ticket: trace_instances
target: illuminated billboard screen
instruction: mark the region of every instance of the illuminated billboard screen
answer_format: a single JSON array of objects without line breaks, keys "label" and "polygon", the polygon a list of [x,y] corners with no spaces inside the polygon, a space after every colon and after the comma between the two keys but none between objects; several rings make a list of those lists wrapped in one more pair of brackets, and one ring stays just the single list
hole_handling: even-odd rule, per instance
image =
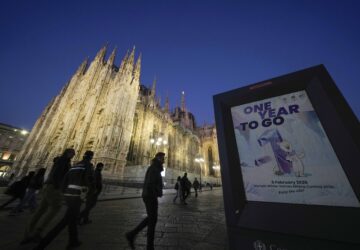
[{"label": "illuminated billboard screen", "polygon": [[245,192],[246,200],[251,201],[300,204],[351,207],[360,207],[359,202],[338,159],[308,96],[305,90],[303,90],[232,107],[231,113]]}]

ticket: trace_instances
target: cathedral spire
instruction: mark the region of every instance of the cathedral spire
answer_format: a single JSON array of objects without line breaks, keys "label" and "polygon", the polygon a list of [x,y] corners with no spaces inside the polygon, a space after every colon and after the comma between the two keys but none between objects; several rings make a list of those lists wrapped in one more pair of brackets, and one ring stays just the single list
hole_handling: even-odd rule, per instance
[{"label": "cathedral spire", "polygon": [[140,79],[141,65],[141,59],[142,57],[141,52],[136,62],[134,73],[134,77],[137,81],[138,80]]},{"label": "cathedral spire", "polygon": [[155,74],[154,78],[151,91],[151,96],[154,97],[155,97],[156,89],[156,76]]},{"label": "cathedral spire", "polygon": [[128,59],[129,55],[129,51],[128,49],[124,57],[121,62],[120,66],[119,67],[119,72],[121,72],[124,68]]},{"label": "cathedral spire", "polygon": [[107,62],[107,64],[112,66],[114,63],[114,62],[116,55],[117,47],[115,47],[110,56]]},{"label": "cathedral spire", "polygon": [[84,74],[85,71],[88,65],[88,63],[89,57],[86,57],[85,59],[78,68],[75,74]]},{"label": "cathedral spire", "polygon": [[186,92],[182,91],[181,102],[181,111],[185,112],[185,93]]},{"label": "cathedral spire", "polygon": [[106,54],[108,44],[105,44],[99,51],[96,56],[95,59],[103,61]]},{"label": "cathedral spire", "polygon": [[158,96],[157,100],[157,104],[160,108],[161,106],[161,96]]},{"label": "cathedral spire", "polygon": [[135,46],[134,46],[132,51],[129,57],[128,58],[128,63],[132,65],[134,64],[134,60],[135,50]]},{"label": "cathedral spire", "polygon": [[169,98],[167,94],[165,102],[164,111],[168,113],[170,109],[169,104]]}]

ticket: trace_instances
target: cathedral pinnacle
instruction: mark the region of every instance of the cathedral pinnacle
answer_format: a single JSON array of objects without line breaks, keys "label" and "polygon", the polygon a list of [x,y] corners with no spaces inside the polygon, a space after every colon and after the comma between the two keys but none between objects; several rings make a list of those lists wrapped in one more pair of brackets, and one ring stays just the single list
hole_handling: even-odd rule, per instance
[{"label": "cathedral pinnacle", "polygon": [[154,97],[155,97],[156,89],[156,76],[154,76],[154,78],[151,91],[151,96]]},{"label": "cathedral pinnacle", "polygon": [[135,46],[134,46],[132,51],[128,59],[128,63],[132,65],[134,64],[134,60],[135,50]]},{"label": "cathedral pinnacle", "polygon": [[136,60],[135,72],[139,72],[140,74],[141,67],[141,63],[142,55],[140,52],[140,55],[138,57],[137,62]]},{"label": "cathedral pinnacle", "polygon": [[103,61],[107,50],[107,46],[109,45],[105,44],[99,51],[96,56],[95,59],[97,59]]},{"label": "cathedral pinnacle", "polygon": [[141,65],[141,59],[142,57],[141,52],[136,62],[135,68],[134,71],[134,77],[137,81],[138,80],[140,79]]},{"label": "cathedral pinnacle", "polygon": [[115,47],[110,56],[107,62],[108,64],[112,66],[114,63],[114,62],[116,55],[117,47]]},{"label": "cathedral pinnacle", "polygon": [[79,67],[76,72],[76,74],[83,74],[85,71],[88,65],[88,63],[89,57],[85,58],[85,59]]},{"label": "cathedral pinnacle", "polygon": [[182,91],[181,102],[181,109],[184,113],[185,111],[185,93],[186,92]]},{"label": "cathedral pinnacle", "polygon": [[129,57],[129,51],[128,49],[124,57],[121,62],[119,69],[119,71],[122,71],[124,69],[124,65],[125,66],[127,61]]},{"label": "cathedral pinnacle", "polygon": [[169,99],[168,94],[166,97],[164,111],[168,113],[170,109],[169,104]]}]

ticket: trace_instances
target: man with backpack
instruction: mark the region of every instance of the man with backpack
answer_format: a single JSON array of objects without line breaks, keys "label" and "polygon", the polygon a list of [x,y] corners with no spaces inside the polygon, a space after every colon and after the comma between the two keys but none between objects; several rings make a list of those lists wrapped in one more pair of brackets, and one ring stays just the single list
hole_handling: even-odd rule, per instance
[{"label": "man with backpack", "polygon": [[100,162],[101,163],[97,163],[94,173],[94,185],[95,189],[89,191],[87,194],[84,210],[80,213],[79,220],[79,224],[82,225],[88,224],[92,222],[89,218],[89,214],[91,209],[94,208],[97,202],[98,197],[101,192],[102,188],[102,176],[101,172],[104,166],[104,164]]},{"label": "man with backpack", "polygon": [[86,151],[83,157],[83,160],[74,165],[68,172],[65,176],[62,188],[66,203],[67,209],[64,216],[56,226],[51,230],[48,233],[39,243],[35,250],[43,249],[50,244],[53,239],[67,226],[69,230],[69,239],[67,249],[75,248],[81,245],[81,243],[78,239],[77,224],[77,220],[79,216],[82,199],[86,196],[87,191],[93,187],[93,164],[91,163],[94,153],[91,151]]}]

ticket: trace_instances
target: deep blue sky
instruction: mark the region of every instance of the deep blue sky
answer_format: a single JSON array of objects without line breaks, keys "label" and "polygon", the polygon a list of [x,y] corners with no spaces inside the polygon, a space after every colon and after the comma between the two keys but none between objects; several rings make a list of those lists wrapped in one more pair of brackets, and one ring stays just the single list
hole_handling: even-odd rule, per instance
[{"label": "deep blue sky", "polygon": [[108,42],[110,51],[117,45],[118,49],[117,66],[128,49],[134,45],[143,56],[141,80],[143,84],[150,85],[155,74],[158,80],[158,91],[163,101],[168,92],[171,108],[180,104],[180,94],[184,89],[188,109],[195,114],[198,124],[214,122],[212,95],[319,64],[325,65],[355,113],[360,118],[360,86],[359,82],[360,66],[360,1],[305,0],[263,1],[184,1],[142,1],[138,0],[126,1],[17,1],[0,1],[0,122],[24,128],[30,129],[47,104],[60,90],[70,78],[84,58],[88,56],[92,59],[100,48]]}]

